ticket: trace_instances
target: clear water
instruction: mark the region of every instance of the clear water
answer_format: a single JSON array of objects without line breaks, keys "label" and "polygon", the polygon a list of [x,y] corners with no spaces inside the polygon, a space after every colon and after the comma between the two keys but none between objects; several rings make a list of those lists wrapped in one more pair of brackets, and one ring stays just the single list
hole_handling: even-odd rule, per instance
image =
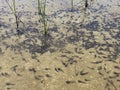
[{"label": "clear water", "polygon": [[[83,0],[74,0],[74,7],[71,13],[71,7],[70,0],[47,0],[46,14],[48,26],[48,33],[49,35],[45,38],[43,34],[44,29],[43,28],[43,24],[37,12],[37,0],[16,0],[17,10],[18,15],[22,22],[19,23],[19,27],[17,30],[16,27],[15,18],[12,12],[4,0],[0,0],[0,90],[119,90],[120,88],[120,4],[119,0],[92,0],[88,2],[88,6],[85,10]],[[10,5],[12,5],[11,0],[9,0]]]}]

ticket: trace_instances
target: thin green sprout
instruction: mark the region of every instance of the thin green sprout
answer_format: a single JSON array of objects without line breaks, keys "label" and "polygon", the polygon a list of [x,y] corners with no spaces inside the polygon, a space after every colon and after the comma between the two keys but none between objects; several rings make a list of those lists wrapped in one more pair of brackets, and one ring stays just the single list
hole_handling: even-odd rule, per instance
[{"label": "thin green sprout", "polygon": [[74,5],[73,1],[74,0],[71,0],[71,13],[73,10],[73,3]]},{"label": "thin green sprout", "polygon": [[41,4],[41,0],[38,0],[38,14],[41,15],[41,7],[42,9]]},{"label": "thin green sprout", "polygon": [[41,17],[43,21],[44,29],[44,35],[46,36],[48,32],[47,26],[46,13],[46,0],[43,1],[45,2],[43,2],[40,0],[38,0],[38,13]]},{"label": "thin green sprout", "polygon": [[16,4],[15,0],[12,0],[13,8],[12,8],[7,0],[6,1],[6,2],[13,13],[15,17],[17,29],[19,25],[18,20],[18,18],[16,10],[16,6],[15,2]]},{"label": "thin green sprout", "polygon": [[16,5],[16,4],[15,0],[12,0],[13,8],[12,7],[9,3],[8,0],[6,0],[6,2],[9,7],[13,13],[15,17],[17,29],[19,27],[19,23],[20,21],[23,25],[25,27],[24,23],[21,21],[17,14]]}]

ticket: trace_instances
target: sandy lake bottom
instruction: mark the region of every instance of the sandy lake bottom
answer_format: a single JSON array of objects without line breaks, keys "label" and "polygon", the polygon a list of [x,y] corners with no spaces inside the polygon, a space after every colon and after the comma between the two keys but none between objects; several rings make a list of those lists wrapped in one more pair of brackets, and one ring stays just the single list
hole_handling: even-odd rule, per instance
[{"label": "sandy lake bottom", "polygon": [[[45,38],[43,34],[44,29],[43,28],[43,24],[38,14],[37,9],[37,0],[16,0],[16,4],[18,15],[22,22],[18,23],[20,24],[17,30],[14,16],[10,9],[4,0],[0,0],[0,90],[120,90],[120,4],[119,0],[92,0],[88,2],[88,6],[85,10],[83,0],[74,0],[74,7],[71,13],[71,7],[70,0],[47,0],[46,16],[47,20],[48,35]],[[21,33],[18,36],[18,31]],[[12,4],[9,0],[10,5]]]}]

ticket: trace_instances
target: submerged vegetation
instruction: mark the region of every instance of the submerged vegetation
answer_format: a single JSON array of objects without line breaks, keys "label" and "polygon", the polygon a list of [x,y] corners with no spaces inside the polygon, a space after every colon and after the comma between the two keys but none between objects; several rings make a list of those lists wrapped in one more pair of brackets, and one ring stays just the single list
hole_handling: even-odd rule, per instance
[{"label": "submerged vegetation", "polygon": [[7,4],[11,10],[14,15],[16,23],[17,30],[19,26],[20,21],[22,23],[25,28],[25,26],[23,22],[22,22],[18,15],[18,13],[16,9],[16,0],[12,0],[12,3],[13,7],[11,6],[8,0],[5,0]]},{"label": "submerged vegetation", "polygon": [[71,13],[73,10],[73,0],[71,0]]},{"label": "submerged vegetation", "polygon": [[48,33],[47,24],[46,11],[46,0],[38,0],[38,13],[42,20],[44,29],[44,35],[46,36]]},{"label": "submerged vegetation", "polygon": [[15,17],[16,22],[16,26],[18,29],[19,25],[19,20],[16,9],[16,4],[15,0],[12,0],[13,7],[9,4],[8,0],[6,0],[6,2],[13,13]]},{"label": "submerged vegetation", "polygon": [[[38,15],[40,16],[40,20],[43,25],[43,29],[45,37],[48,33],[47,21],[46,12],[46,0],[39,0],[37,1],[38,5]],[[19,23],[22,22],[24,26],[25,26],[23,22],[21,20],[18,15],[18,13],[16,9],[16,0],[12,0],[12,4],[11,6],[8,0],[5,0],[7,4],[11,10],[14,15],[16,23],[16,27],[18,28],[19,27]],[[74,6],[74,0],[71,0],[71,12],[73,12]],[[85,10],[88,6],[88,0],[85,0],[85,5],[84,3],[85,6]]]},{"label": "submerged vegetation", "polygon": [[38,14],[41,15],[41,13],[42,5],[41,0],[38,0]]},{"label": "submerged vegetation", "polygon": [[[71,12],[73,12],[74,6],[74,0],[71,0]],[[88,6],[88,0],[83,1],[85,2],[84,4],[85,10]],[[92,1],[93,0],[91,0],[91,1]]]}]

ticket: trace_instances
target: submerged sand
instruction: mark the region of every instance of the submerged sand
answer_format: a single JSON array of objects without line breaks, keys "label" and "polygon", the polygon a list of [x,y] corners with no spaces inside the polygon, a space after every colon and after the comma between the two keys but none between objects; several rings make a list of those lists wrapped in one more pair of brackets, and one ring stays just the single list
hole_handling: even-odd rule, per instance
[{"label": "submerged sand", "polygon": [[76,0],[74,2],[74,9],[72,13],[71,11],[70,0],[51,0],[47,1],[47,11],[46,9],[47,14],[49,35],[46,37],[46,43],[43,34],[43,26],[37,13],[37,2],[34,0],[17,0],[17,6],[20,18],[24,23],[20,23],[19,30],[22,31],[22,35],[17,35],[18,33],[16,27],[14,16],[7,5],[4,0],[0,0],[0,90],[119,90],[120,88],[120,23],[120,5],[119,0],[93,0],[89,1],[89,7],[85,10],[83,6],[85,2]]}]

